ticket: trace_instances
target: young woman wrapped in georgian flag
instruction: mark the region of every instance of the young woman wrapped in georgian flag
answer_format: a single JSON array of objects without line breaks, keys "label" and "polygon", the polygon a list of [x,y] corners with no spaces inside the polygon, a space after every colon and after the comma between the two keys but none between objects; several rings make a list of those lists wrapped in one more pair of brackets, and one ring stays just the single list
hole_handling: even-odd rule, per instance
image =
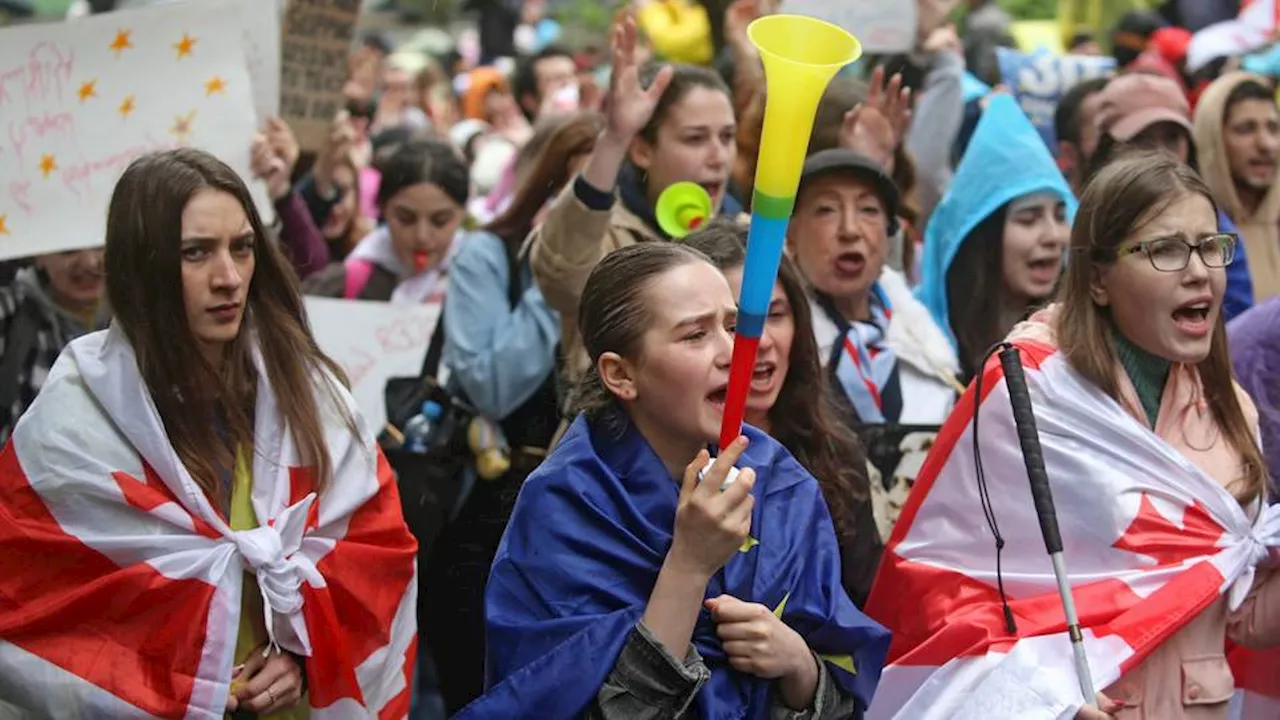
[{"label": "young woman wrapped in georgian flag", "polygon": [[394,480],[337,369],[318,349],[307,327],[296,280],[279,251],[268,241],[246,188],[229,167],[198,150],[176,150],[141,157],[125,171],[111,199],[106,240],[106,272],[114,325],[70,344],[0,456],[0,716],[16,707],[21,717],[112,717],[221,718],[228,711],[248,711],[260,718],[406,717],[409,705],[409,675],[415,660],[416,543],[403,522]]},{"label": "young woman wrapped in georgian flag", "polygon": [[[1192,170],[1166,156],[1141,155],[1120,160],[1102,171],[1083,195],[1061,300],[1015,329],[1010,339],[1021,352],[1044,453],[1097,698],[1082,698],[1050,559],[1045,552],[999,361],[991,359],[981,379],[981,397],[971,388],[945,425],[892,535],[867,611],[895,632],[889,660],[869,716],[873,718],[1014,718],[1227,719],[1235,690],[1226,642],[1257,649],[1280,644],[1280,575],[1274,572],[1280,538],[1280,512],[1265,503],[1267,477],[1256,439],[1256,410],[1233,380],[1219,311],[1236,238],[1218,233],[1211,195]],[[1253,696],[1237,699],[1262,706],[1274,700]],[[978,436],[982,470],[975,467],[974,435]],[[1005,626],[1006,599],[1017,630]],[[1237,666],[1241,680],[1261,675]],[[1277,717],[1275,706],[1253,717]]]}]

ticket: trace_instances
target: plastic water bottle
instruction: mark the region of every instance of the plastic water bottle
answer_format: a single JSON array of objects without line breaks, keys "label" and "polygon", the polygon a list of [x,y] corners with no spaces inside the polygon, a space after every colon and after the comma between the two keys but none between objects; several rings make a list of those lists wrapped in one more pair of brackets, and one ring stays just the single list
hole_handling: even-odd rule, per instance
[{"label": "plastic water bottle", "polygon": [[403,448],[413,453],[426,454],[430,446],[429,441],[432,430],[441,417],[443,410],[440,404],[429,399],[422,404],[420,413],[409,419],[405,424],[403,431],[405,439]]}]

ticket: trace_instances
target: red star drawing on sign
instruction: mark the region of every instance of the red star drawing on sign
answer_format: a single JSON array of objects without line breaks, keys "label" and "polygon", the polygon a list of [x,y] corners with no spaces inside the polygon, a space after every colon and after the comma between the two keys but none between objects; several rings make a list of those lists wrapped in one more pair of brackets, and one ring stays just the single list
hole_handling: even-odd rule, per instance
[{"label": "red star drawing on sign", "polygon": [[175,49],[179,60],[190,55],[197,39],[184,32],[181,40],[172,44]]},{"label": "red star drawing on sign", "polygon": [[127,95],[118,107],[118,111],[122,117],[127,118],[135,108],[135,101],[133,95]]},{"label": "red star drawing on sign", "polygon": [[0,213],[0,235],[4,235],[7,236],[11,234],[7,226],[7,214]]},{"label": "red star drawing on sign", "polygon": [[1185,508],[1181,528],[1171,522],[1156,508],[1149,495],[1143,493],[1138,512],[1122,536],[1114,543],[1112,547],[1153,558],[1157,567],[1178,565],[1188,559],[1212,553],[1224,531],[1199,501]]},{"label": "red star drawing on sign", "polygon": [[131,30],[121,30],[117,31],[114,41],[110,44],[109,48],[118,56],[126,49],[132,49],[133,45],[130,38]]}]

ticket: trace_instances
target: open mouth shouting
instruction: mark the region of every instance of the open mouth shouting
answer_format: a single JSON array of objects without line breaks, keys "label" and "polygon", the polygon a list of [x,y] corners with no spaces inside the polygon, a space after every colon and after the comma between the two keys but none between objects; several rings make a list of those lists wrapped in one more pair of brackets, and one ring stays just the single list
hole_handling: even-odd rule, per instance
[{"label": "open mouth shouting", "polygon": [[1178,306],[1172,313],[1174,324],[1179,331],[1192,338],[1202,338],[1208,335],[1213,327],[1213,321],[1211,313],[1213,308],[1212,297],[1205,295]]}]

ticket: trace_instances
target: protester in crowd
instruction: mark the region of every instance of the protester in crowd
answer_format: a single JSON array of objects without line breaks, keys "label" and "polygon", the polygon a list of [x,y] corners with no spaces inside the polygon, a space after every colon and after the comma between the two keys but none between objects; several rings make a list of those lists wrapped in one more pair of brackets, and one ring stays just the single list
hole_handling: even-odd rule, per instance
[{"label": "protester in crowd", "polygon": [[556,365],[560,332],[559,317],[547,304],[531,276],[527,259],[519,249],[549,203],[586,162],[604,122],[598,115],[575,115],[551,135],[507,210],[492,223],[465,238],[451,267],[442,327],[445,332],[443,362],[450,370],[450,381],[482,415],[498,422],[510,451],[510,469],[500,477],[476,480],[456,517],[444,528],[424,569],[423,634],[436,659],[445,708],[454,713],[480,694],[484,686],[484,590],[490,567],[514,500],[522,482],[544,457],[559,424]]},{"label": "protester in crowd", "polygon": [[491,575],[486,596],[489,691],[459,717],[513,717],[521,708],[538,707],[547,717],[630,718],[756,716],[842,718],[858,715],[869,704],[889,642],[886,634],[857,611],[840,584],[840,559],[835,534],[817,482],[771,437],[749,426],[711,465],[707,446],[718,438],[729,371],[735,304],[727,281],[703,255],[676,243],[640,243],[611,252],[594,268],[584,290],[580,328],[592,362],[577,395],[583,414],[521,492]]},{"label": "protester in crowd", "polygon": [[[1077,262],[1068,267],[1060,307],[1045,313],[1028,331],[1054,339],[1076,371],[1122,405],[1136,423],[1150,429],[1233,495],[1252,516],[1266,493],[1266,470],[1257,443],[1257,416],[1252,402],[1232,379],[1225,329],[1218,313],[1225,300],[1226,274],[1222,268],[1231,264],[1236,238],[1219,233],[1211,192],[1191,169],[1158,156],[1125,162],[1091,188],[1084,216],[1094,219],[1072,236]],[[1182,688],[1198,685],[1208,690],[1203,699],[1225,718],[1230,692],[1213,691],[1218,678],[1230,671],[1222,654],[1224,634],[1231,642],[1252,646],[1280,644],[1280,583],[1273,574],[1262,572],[1240,611],[1226,613],[1226,599],[1221,597],[1105,692],[1114,700],[1151,718],[1176,715],[1201,699],[1189,696]],[[1209,413],[1190,412],[1190,407],[1208,401]]]},{"label": "protester in crowd", "polygon": [[[24,612],[5,634],[30,641],[22,668],[0,674],[0,696],[43,717],[74,711],[96,717],[149,714],[214,717],[230,711],[283,719],[308,717],[310,699],[360,715],[402,715],[409,704],[402,687],[416,632],[412,608],[416,545],[401,516],[394,483],[337,365],[321,352],[310,334],[296,278],[263,227],[246,187],[231,168],[202,151],[181,149],[142,156],[126,169],[113,192],[106,219],[105,260],[108,296],[116,318],[110,330],[72,340],[7,447],[0,471],[5,530],[0,532],[0,555],[43,557],[46,561],[13,567],[6,580],[23,589]],[[98,659],[74,673],[59,668],[68,651]],[[109,643],[111,663],[100,662]]]},{"label": "protester in crowd", "polygon": [[1279,495],[1275,479],[1280,478],[1280,363],[1276,363],[1280,356],[1280,298],[1273,298],[1257,305],[1233,320],[1228,327],[1232,362],[1239,383],[1248,393],[1258,408],[1262,445],[1272,483],[1269,487],[1269,495],[1274,501]]},{"label": "protester in crowd", "polygon": [[[1175,83],[1165,78],[1138,73],[1121,75],[1110,81],[1101,94],[1097,120],[1099,134],[1098,145],[1090,161],[1090,176],[1126,151],[1135,150],[1163,149],[1193,168],[1199,168],[1198,145],[1192,133],[1191,112],[1185,96]],[[1228,280],[1227,300],[1223,307],[1228,319],[1251,306],[1255,297],[1247,253],[1242,245],[1237,250],[1236,259],[1227,270]],[[1228,214],[1219,212],[1220,231],[1236,232],[1236,225]]]},{"label": "protester in crowd", "polygon": [[985,352],[1018,322],[1053,296],[1064,260],[1076,201],[1037,131],[1010,95],[996,95],[990,100],[967,147],[949,191],[935,211],[925,231],[922,281],[915,293],[956,350],[962,377],[967,379],[980,369]]},{"label": "protester in crowd", "polygon": [[361,212],[360,203],[362,168],[357,164],[355,149],[357,133],[347,114],[343,112],[337,117],[324,146],[317,155],[310,171],[296,184],[296,192],[304,202],[327,247],[329,262],[342,261],[362,238],[374,231],[374,219]]},{"label": "protester in crowd", "polygon": [[[915,188],[915,166],[904,142],[904,130],[912,122],[911,93],[897,74],[886,81],[886,73],[878,67],[872,74],[865,89],[854,82],[838,77],[831,84],[819,103],[807,152],[807,156],[837,148],[850,149],[875,160],[888,172],[899,192],[897,231],[891,236],[886,255],[886,265],[904,273],[911,273],[917,257],[919,211],[907,197]],[[933,101],[944,101],[943,95],[934,94]],[[936,119],[941,113],[925,108]]]},{"label": "protester in crowd", "polygon": [[86,333],[106,327],[111,317],[104,299],[105,280],[102,250],[90,249],[47,254],[36,257],[31,265],[18,270],[12,282],[0,286],[0,445],[7,440],[19,418],[36,397],[62,349],[72,340]]},{"label": "protester in crowd", "polygon": [[[789,259],[782,259],[746,403],[745,421],[779,441],[817,480],[834,522],[840,552],[842,586],[859,608],[869,594],[882,547],[871,506],[863,452],[855,435],[843,425],[824,375],[818,346],[812,333],[804,331],[812,325],[812,314],[802,278]],[[684,238],[683,244],[707,255],[725,275],[734,297],[740,296],[747,234],[746,228],[727,220],[716,220]]]},{"label": "protester in crowd", "polygon": [[735,160],[735,121],[728,90],[719,77],[710,71],[686,66],[650,68],[642,74],[635,57],[637,32],[634,19],[628,14],[613,28],[613,71],[605,127],[586,167],[552,206],[542,226],[530,238],[533,273],[549,304],[561,313],[567,366],[571,379],[580,376],[587,364],[576,329],[580,295],[587,276],[600,258],[618,247],[667,237],[657,225],[653,206],[663,190],[674,182],[693,181],[705,187],[717,211],[732,217],[741,213],[740,203],[728,193],[729,174]]},{"label": "protester in crowd", "polygon": [[[1072,558],[1067,579],[1078,600],[1093,679],[1105,688],[1095,707],[1083,707],[1060,614],[1039,526],[1014,514],[1035,517],[1019,445],[1000,363],[994,360],[984,373],[986,384],[948,420],[955,438],[930,458],[929,490],[914,493],[905,512],[914,518],[890,546],[867,608],[894,629],[899,657],[927,645],[935,654],[925,663],[947,671],[913,676],[920,689],[902,714],[963,706],[974,718],[1015,707],[1019,716],[1098,718],[1227,718],[1234,688],[1224,649],[1226,641],[1254,648],[1280,644],[1280,582],[1258,544],[1274,530],[1274,518],[1259,520],[1266,483],[1253,404],[1233,380],[1220,310],[1236,240],[1220,232],[1209,191],[1191,168],[1162,152],[1120,159],[1102,170],[1085,190],[1059,303],[1038,313],[1008,336],[1023,359],[1047,469]],[[947,592],[946,617],[938,616],[939,603],[905,607],[900,592],[922,567],[943,587],[974,587],[973,592]],[[982,659],[968,665],[959,655],[937,653],[949,637],[951,651]],[[1150,560],[1174,546],[1180,553],[1159,564]],[[1003,547],[1003,587],[1020,589],[996,595]],[[974,471],[979,438],[985,471]],[[926,543],[925,529],[947,524]],[[1031,609],[1038,602],[1054,602],[1052,610]],[[938,574],[945,565],[959,573]]]},{"label": "protester in crowd", "polygon": [[1192,136],[1191,110],[1185,94],[1169,78],[1143,73],[1129,73],[1112,78],[1102,90],[1095,121],[1098,129],[1097,146],[1091,156],[1091,175],[1111,161],[1122,149],[1165,149],[1184,163],[1197,168],[1196,147]]},{"label": "protester in crowd", "polygon": [[464,218],[469,189],[468,169],[458,155],[447,143],[433,139],[413,139],[396,148],[380,161],[381,180],[377,192],[377,205],[384,224],[363,239],[343,262],[332,264],[306,280],[305,287],[309,293],[325,296],[410,303],[438,302],[444,295],[446,273],[457,244],[455,240]]},{"label": "protester in crowd", "polygon": [[1276,185],[1277,165],[1280,160],[1280,117],[1271,83],[1260,77],[1241,73],[1232,73],[1222,77],[1206,89],[1196,109],[1195,132],[1201,156],[1201,173],[1213,193],[1218,207],[1237,228],[1248,256],[1248,275],[1252,282],[1253,295],[1260,301],[1280,294],[1280,186]]},{"label": "protester in crowd", "polygon": [[577,74],[578,70],[572,54],[567,49],[551,44],[532,56],[521,61],[517,68],[513,83],[513,91],[520,108],[529,122],[536,123],[548,114],[573,112],[578,109],[580,90]]},{"label": "protester in crowd", "polygon": [[872,476],[872,497],[881,534],[886,538],[914,480],[919,463],[962,388],[958,380],[960,365],[951,343],[910,290],[902,274],[886,264],[889,241],[897,229],[898,189],[877,163],[849,149],[829,149],[810,156],[804,166],[795,209],[788,228],[788,248],[812,288],[815,308],[811,319],[820,361],[841,396],[844,420],[860,433],[877,476]]},{"label": "protester in crowd", "polygon": [[1103,91],[1110,79],[1102,77],[1082,81],[1073,86],[1060,98],[1054,113],[1054,131],[1058,145],[1056,151],[1057,163],[1075,194],[1083,193],[1090,161],[1098,146],[1098,132],[1097,119]]}]

